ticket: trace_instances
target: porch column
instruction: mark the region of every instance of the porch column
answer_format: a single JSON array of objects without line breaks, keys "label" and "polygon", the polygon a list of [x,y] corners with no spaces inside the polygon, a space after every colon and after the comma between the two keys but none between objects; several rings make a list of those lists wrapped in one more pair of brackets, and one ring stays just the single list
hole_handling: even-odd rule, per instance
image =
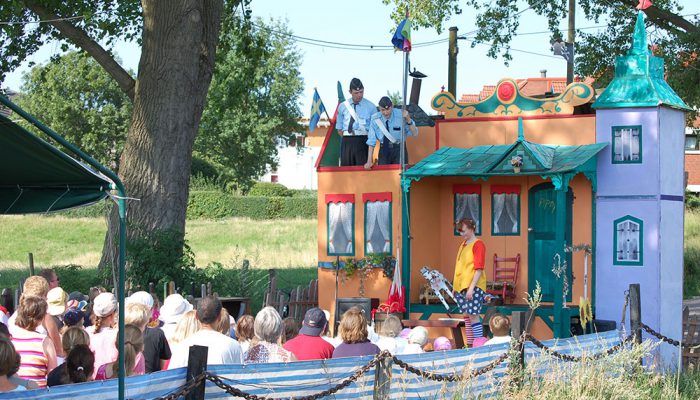
[{"label": "porch column", "polygon": [[[553,180],[555,185],[556,201],[555,223],[556,228],[555,233],[555,242],[556,254],[558,254],[562,263],[566,261],[566,255],[564,251],[566,244],[566,239],[565,235],[566,227],[566,199],[568,188],[568,183],[562,178],[557,180]],[[554,337],[561,338],[570,336],[570,323],[568,310],[563,309],[564,276],[568,272],[564,272],[558,280],[555,275],[555,283],[553,305],[554,329]],[[554,267],[556,259],[551,261]],[[567,269],[571,267],[567,265]]]},{"label": "porch column", "polygon": [[410,209],[410,181],[404,180],[402,185],[401,212],[402,224],[401,235],[402,239],[401,260],[401,265],[396,267],[401,268],[402,276],[402,283],[405,293],[405,307],[406,311],[405,318],[410,318],[410,283],[411,279],[410,262],[411,247],[410,234],[410,221],[409,217]]}]

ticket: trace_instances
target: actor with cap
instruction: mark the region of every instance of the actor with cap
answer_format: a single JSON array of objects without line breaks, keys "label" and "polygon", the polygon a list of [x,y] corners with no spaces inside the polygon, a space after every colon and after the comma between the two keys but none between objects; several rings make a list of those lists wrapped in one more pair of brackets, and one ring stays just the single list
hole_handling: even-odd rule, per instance
[{"label": "actor with cap", "polygon": [[[379,102],[379,112],[372,115],[369,132],[366,143],[368,146],[367,161],[364,166],[368,171],[372,166],[372,156],[377,142],[380,143],[379,161],[379,165],[394,164],[399,164],[401,155],[400,152],[402,136],[402,125],[407,136],[417,136],[418,132],[415,122],[411,118],[407,110],[403,110],[395,109],[390,98],[384,95]],[[404,163],[408,163],[408,155],[404,144]]]},{"label": "actor with cap", "polygon": [[312,308],[307,311],[301,328],[298,335],[294,338],[286,342],[283,347],[294,354],[298,360],[305,360],[328,359],[333,357],[334,346],[320,337],[328,327],[328,322],[324,313],[320,308]]},{"label": "actor with cap", "polygon": [[370,119],[377,109],[375,105],[369,101],[363,98],[364,94],[364,88],[361,81],[357,78],[353,78],[350,83],[350,90],[351,98],[339,105],[336,123],[336,128],[342,137],[341,144],[341,166],[349,166],[364,165],[367,161],[367,145],[366,143],[369,130]]}]

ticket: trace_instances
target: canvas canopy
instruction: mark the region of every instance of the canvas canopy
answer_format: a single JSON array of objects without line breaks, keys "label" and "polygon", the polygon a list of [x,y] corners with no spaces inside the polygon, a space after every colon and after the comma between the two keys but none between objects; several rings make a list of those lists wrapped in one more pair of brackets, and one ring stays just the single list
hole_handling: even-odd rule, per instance
[{"label": "canvas canopy", "polygon": [[62,210],[94,203],[105,198],[112,185],[111,181],[103,175],[78,161],[4,116],[0,115],[0,214],[14,214],[39,213]]}]

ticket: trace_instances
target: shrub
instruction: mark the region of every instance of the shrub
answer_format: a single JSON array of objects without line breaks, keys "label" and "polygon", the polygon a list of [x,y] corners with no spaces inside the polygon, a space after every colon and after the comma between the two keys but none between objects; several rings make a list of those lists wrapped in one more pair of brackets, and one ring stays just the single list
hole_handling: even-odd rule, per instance
[{"label": "shrub", "polygon": [[253,219],[305,218],[315,218],[317,213],[316,197],[275,197],[239,196],[218,191],[196,191],[190,193],[188,208],[188,218],[205,218],[216,219],[234,217],[245,217]]},{"label": "shrub", "polygon": [[97,286],[104,286],[106,276],[102,276],[103,273],[111,276],[111,271],[107,269],[104,270],[99,273],[95,273],[95,270],[91,268],[85,268],[82,266],[74,264],[69,264],[67,265],[61,265],[52,267],[60,279],[60,285],[66,292],[79,291],[85,295],[89,292],[90,287]]},{"label": "shrub", "polygon": [[275,197],[292,197],[292,191],[283,185],[278,183],[264,182],[256,182],[247,194],[250,196]]},{"label": "shrub", "polygon": [[700,199],[698,196],[692,195],[693,196],[688,196],[686,199],[686,208],[689,210],[696,210],[700,209]]}]

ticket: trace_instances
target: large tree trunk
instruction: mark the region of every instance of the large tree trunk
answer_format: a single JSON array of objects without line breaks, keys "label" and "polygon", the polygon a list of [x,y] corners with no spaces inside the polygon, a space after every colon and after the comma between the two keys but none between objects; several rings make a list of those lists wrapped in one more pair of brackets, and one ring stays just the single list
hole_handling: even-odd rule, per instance
[{"label": "large tree trunk", "polygon": [[[134,105],[131,123],[120,164],[120,177],[124,182],[128,197],[140,199],[128,201],[128,223],[151,232],[174,229],[184,234],[188,198],[191,161],[193,146],[214,69],[215,53],[223,9],[223,0],[193,0],[171,1],[143,0],[143,21],[142,51],[134,95]],[[100,266],[116,265],[116,242],[118,225],[113,211]]]}]

